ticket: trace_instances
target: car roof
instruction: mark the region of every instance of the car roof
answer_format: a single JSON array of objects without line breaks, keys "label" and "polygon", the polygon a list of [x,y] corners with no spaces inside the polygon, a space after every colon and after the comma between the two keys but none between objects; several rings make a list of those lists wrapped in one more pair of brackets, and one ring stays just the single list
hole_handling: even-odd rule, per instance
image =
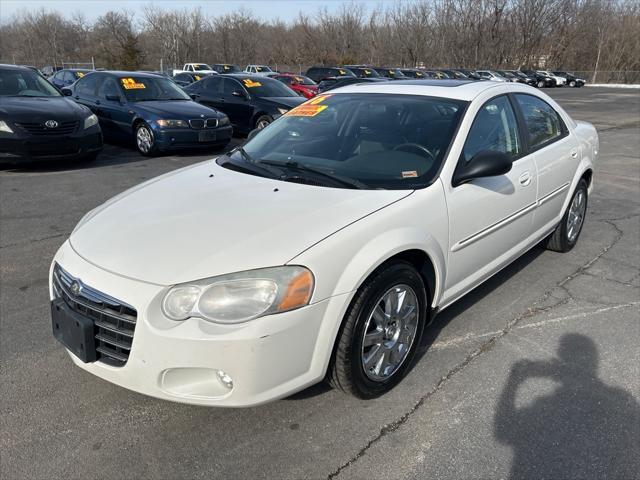
[{"label": "car roof", "polygon": [[133,76],[141,78],[152,78],[163,77],[162,74],[155,73],[151,73],[136,71],[127,71],[107,70],[102,71],[97,71],[100,73],[107,74],[120,77],[121,76]]},{"label": "car roof", "polygon": [[[493,82],[477,82],[470,80],[398,80],[391,82],[369,82],[356,84],[343,87],[334,91],[337,93],[366,93],[418,95],[449,98],[467,101],[471,101],[477,96],[487,90],[493,88],[504,87],[504,84]],[[515,83],[512,88],[517,89]]]},{"label": "car roof", "polygon": [[0,64],[0,69],[11,70],[23,71],[26,70],[32,71],[33,70],[26,66],[7,64]]}]

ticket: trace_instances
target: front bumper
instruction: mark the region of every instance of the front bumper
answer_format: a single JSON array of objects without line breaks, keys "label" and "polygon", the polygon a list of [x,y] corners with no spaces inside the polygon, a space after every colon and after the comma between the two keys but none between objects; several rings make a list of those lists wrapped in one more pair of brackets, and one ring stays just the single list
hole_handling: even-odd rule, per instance
[{"label": "front bumper", "polygon": [[[231,140],[233,129],[231,125],[214,128],[200,129],[185,128],[167,129],[154,127],[154,134],[156,141],[157,147],[160,151],[221,146],[228,144]],[[207,139],[201,140],[201,132],[206,132]]]},{"label": "front bumper", "polygon": [[104,145],[101,131],[96,128],[92,128],[88,132],[76,135],[60,136],[36,136],[8,135],[0,137],[0,161],[7,162],[66,160],[79,159],[92,153],[100,151]]},{"label": "front bumper", "polygon": [[[168,288],[122,277],[99,268],[80,257],[67,240],[59,250],[54,260],[69,273],[84,283],[134,307],[138,315],[129,358],[123,366],[115,367],[99,361],[86,364],[70,352],[70,356],[77,366],[110,382],[140,393],[167,400],[200,405],[234,407],[253,406],[290,395],[323,379],[331,353],[336,330],[351,298],[351,294],[336,296],[310,305],[302,309],[265,317],[238,325],[220,325],[194,318],[179,322],[168,320],[161,312],[160,303]],[[217,375],[221,371],[233,380],[233,388],[226,387]],[[55,296],[50,288],[51,300]]]}]

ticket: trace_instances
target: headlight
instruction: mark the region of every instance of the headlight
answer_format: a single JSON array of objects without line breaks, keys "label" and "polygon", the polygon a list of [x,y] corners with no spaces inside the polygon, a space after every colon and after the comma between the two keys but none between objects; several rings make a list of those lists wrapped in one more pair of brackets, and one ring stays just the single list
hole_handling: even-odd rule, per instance
[{"label": "headlight", "polygon": [[0,132],[10,133],[14,133],[10,126],[4,121],[0,120]]},{"label": "headlight", "polygon": [[85,118],[84,123],[84,129],[90,128],[98,123],[98,117],[94,114],[92,114]]},{"label": "headlight", "polygon": [[189,126],[187,122],[183,120],[170,120],[160,119],[162,120],[157,120],[156,123],[162,128],[186,128]]},{"label": "headlight", "polygon": [[278,107],[277,109],[280,114],[283,115],[287,113],[290,110],[286,108],[282,108]]},{"label": "headlight", "polygon": [[224,116],[218,120],[218,126],[223,126],[229,124],[229,120],[228,116]]},{"label": "headlight", "polygon": [[309,303],[314,287],[314,277],[310,270],[300,266],[284,266],[241,272],[174,286],[165,296],[162,303],[162,309],[166,316],[173,320],[184,320],[190,317],[197,317],[219,323],[228,324],[240,323],[270,314],[279,313],[303,307]]}]

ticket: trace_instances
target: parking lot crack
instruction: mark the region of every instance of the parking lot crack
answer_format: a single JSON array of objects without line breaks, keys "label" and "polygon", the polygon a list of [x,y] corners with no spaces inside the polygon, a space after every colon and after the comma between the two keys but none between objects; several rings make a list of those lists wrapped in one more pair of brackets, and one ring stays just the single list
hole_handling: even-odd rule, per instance
[{"label": "parking lot crack", "polygon": [[[522,322],[548,312],[567,303],[573,298],[567,288],[567,284],[583,274],[596,262],[616,245],[623,238],[624,231],[613,222],[626,220],[626,218],[607,219],[599,220],[613,227],[616,233],[615,238],[608,243],[594,256],[552,287],[543,293],[529,308],[506,323],[503,329],[497,331],[470,353],[460,362],[442,376],[433,388],[418,399],[411,408],[394,421],[381,427],[378,433],[372,438],[355,454],[328,475],[326,480],[331,480],[338,477],[343,471],[363,458],[371,447],[406,424],[415,413],[432,397],[445,387],[448,382],[459,373],[463,371],[478,358],[486,353],[491,351],[498,341],[508,334]],[[558,287],[567,293],[567,297],[559,300],[553,293]],[[545,303],[552,298],[558,301],[549,305]],[[631,218],[637,214],[627,216]],[[612,308],[621,306],[610,306]]]}]

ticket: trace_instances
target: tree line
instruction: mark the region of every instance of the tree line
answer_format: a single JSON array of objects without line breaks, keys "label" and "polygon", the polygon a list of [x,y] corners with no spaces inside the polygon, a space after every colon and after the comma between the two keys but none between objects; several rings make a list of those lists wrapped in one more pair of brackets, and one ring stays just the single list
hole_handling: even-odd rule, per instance
[{"label": "tree line", "polygon": [[412,67],[505,68],[545,67],[580,71],[615,72],[622,72],[627,81],[640,78],[640,3],[636,0],[410,0],[370,9],[356,2],[344,4],[337,10],[319,9],[314,15],[301,12],[293,21],[262,20],[244,8],[225,15],[208,15],[201,9],[169,10],[147,4],[137,14],[119,10],[110,11],[90,22],[80,13],[69,15],[47,10],[24,11],[0,24],[0,62],[36,65],[60,65],[64,62],[88,62],[93,58],[97,67],[128,70],[170,68],[196,61],[211,63],[263,63],[289,69],[296,69],[316,64],[346,64],[355,63]]}]

